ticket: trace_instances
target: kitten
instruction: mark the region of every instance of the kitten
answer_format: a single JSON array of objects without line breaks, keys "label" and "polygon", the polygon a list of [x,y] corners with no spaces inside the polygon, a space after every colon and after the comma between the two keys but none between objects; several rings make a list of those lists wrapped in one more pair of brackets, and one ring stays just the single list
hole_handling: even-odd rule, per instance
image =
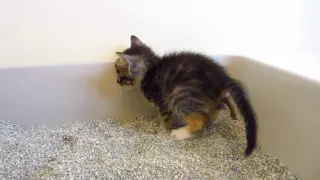
[{"label": "kitten", "polygon": [[235,103],[243,116],[246,126],[246,131],[247,147],[245,151],[246,156],[250,155],[256,147],[257,129],[255,112],[252,107],[244,88],[239,81],[228,76],[224,69],[209,57],[198,53],[188,52],[176,52],[165,55],[161,57],[157,55],[145,44],[136,37],[131,35],[131,47],[121,52],[116,52],[119,57],[114,65],[118,76],[117,83],[126,88],[131,87],[139,87],[147,100],[155,104],[168,128],[171,128],[171,121],[172,117],[180,117],[186,122],[185,126],[176,129],[172,129],[170,136],[177,140],[181,140],[193,137],[208,123],[210,119],[215,119],[222,106],[227,105],[231,112],[232,119],[236,119],[235,108],[230,101],[229,96],[233,98]]}]

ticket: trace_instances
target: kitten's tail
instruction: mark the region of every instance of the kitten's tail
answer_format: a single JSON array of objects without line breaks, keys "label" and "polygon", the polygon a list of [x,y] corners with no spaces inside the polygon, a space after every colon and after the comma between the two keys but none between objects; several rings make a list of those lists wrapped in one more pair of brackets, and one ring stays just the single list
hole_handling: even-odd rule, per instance
[{"label": "kitten's tail", "polygon": [[244,119],[246,127],[246,131],[247,147],[245,151],[245,156],[249,156],[252,153],[256,146],[257,136],[257,129],[256,114],[250,103],[248,95],[246,93],[244,88],[240,82],[234,79],[230,78],[225,82],[227,82],[223,88],[227,88],[234,100]]}]

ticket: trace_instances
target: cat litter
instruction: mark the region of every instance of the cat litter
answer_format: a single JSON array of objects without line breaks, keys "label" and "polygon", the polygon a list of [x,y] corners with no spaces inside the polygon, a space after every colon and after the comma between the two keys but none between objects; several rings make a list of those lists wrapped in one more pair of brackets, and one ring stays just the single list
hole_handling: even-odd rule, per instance
[{"label": "cat litter", "polygon": [[291,172],[274,156],[262,153],[259,147],[250,157],[243,159],[242,154],[245,148],[243,121],[231,120],[226,112],[219,116],[219,121],[210,128],[206,129],[196,138],[183,141],[174,141],[169,138],[169,132],[162,128],[158,119],[150,115],[132,120],[117,120],[113,119],[82,121],[52,127],[48,126],[39,126],[27,129],[23,129],[18,126],[7,121],[0,121],[0,179],[101,179],[179,179],[183,180],[202,179],[228,180],[233,179],[299,179],[295,174]]}]

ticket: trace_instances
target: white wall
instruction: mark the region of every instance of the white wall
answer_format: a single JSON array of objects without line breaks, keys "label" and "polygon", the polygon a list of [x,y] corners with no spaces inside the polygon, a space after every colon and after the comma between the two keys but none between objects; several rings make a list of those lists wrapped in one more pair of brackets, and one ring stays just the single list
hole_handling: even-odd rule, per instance
[{"label": "white wall", "polygon": [[0,4],[0,67],[33,66],[52,64],[59,64],[113,61],[113,51],[120,45],[128,45],[128,39],[131,34],[135,34],[155,48],[160,53],[174,49],[191,49],[213,54],[228,54],[245,55],[262,61],[280,66],[289,70],[293,70],[305,75],[320,79],[319,74],[313,74],[308,70],[300,71],[301,61],[311,61],[305,64],[305,69],[313,67],[310,63],[316,64],[315,60],[319,57],[320,38],[319,34],[320,26],[314,22],[320,22],[320,13],[316,12],[319,3],[315,0],[302,1],[294,0],[271,0],[267,1],[245,0],[241,1],[231,0],[220,1],[216,0],[174,0],[151,1],[143,0],[116,0],[112,1],[98,0],[89,1],[85,0],[12,0],[8,1],[2,0]]}]

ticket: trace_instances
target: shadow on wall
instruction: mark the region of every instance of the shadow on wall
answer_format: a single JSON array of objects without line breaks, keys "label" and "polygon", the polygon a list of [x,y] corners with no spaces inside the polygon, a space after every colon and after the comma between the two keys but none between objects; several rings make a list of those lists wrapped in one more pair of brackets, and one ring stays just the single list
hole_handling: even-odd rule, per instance
[{"label": "shadow on wall", "polygon": [[119,118],[134,119],[139,116],[148,114],[151,112],[155,112],[155,108],[151,107],[142,96],[142,94],[137,90],[129,92],[125,91],[117,85],[113,62],[107,62],[105,63],[99,63],[37,67],[2,69],[0,71],[0,119],[9,120],[22,126],[27,127],[44,124],[51,125],[56,125],[75,121],[93,119],[106,119],[110,117]]}]

